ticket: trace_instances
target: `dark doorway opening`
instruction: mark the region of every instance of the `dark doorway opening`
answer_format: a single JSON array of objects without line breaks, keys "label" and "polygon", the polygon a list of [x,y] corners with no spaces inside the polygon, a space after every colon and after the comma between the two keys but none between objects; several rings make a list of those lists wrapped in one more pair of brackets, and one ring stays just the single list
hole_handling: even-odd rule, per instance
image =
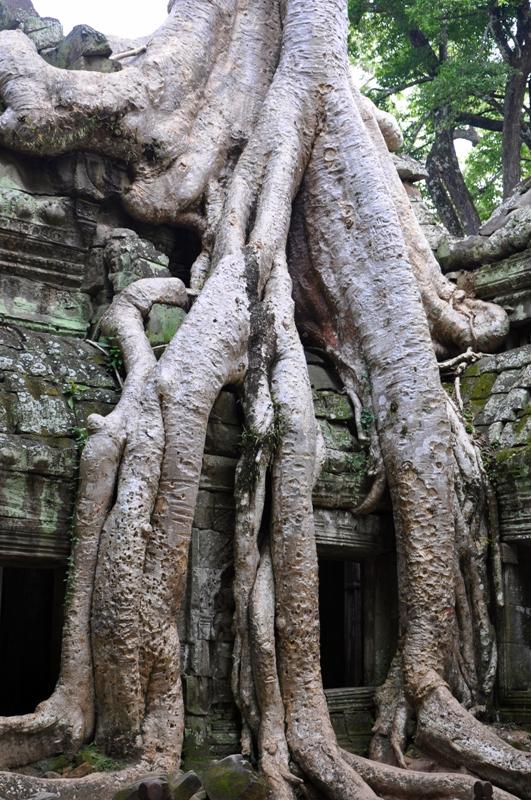
[{"label": "dark doorway opening", "polygon": [[5,716],[31,713],[41,701],[49,697],[53,690],[59,673],[65,585],[64,580],[65,568],[47,568],[15,566],[8,564],[0,567],[1,598],[0,615],[0,715]]},{"label": "dark doorway opening", "polygon": [[363,686],[363,619],[362,596],[362,566],[359,562],[319,559],[319,595],[321,650],[321,664],[324,689]]},{"label": "dark doorway opening", "polygon": [[181,279],[186,287],[190,286],[191,268],[196,259],[200,255],[202,248],[201,238],[197,232],[192,229],[182,227],[175,229],[175,244],[170,257],[169,268],[173,276]]}]

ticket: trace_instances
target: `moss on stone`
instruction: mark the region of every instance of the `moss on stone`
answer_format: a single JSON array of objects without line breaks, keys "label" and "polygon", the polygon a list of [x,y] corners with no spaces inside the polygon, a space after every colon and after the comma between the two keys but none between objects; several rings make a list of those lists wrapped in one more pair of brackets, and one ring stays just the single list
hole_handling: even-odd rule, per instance
[{"label": "moss on stone", "polygon": [[471,376],[468,369],[461,381],[461,391],[464,398],[470,400],[483,401],[483,405],[487,401],[495,381],[497,377],[497,373],[491,372],[486,372],[476,376]]},{"label": "moss on stone", "polygon": [[183,323],[186,317],[186,313],[183,309],[163,304],[154,304],[150,312],[146,328],[146,332],[149,340],[152,346],[168,344],[173,338],[177,331]]},{"label": "moss on stone", "polygon": [[346,421],[353,418],[353,412],[348,399],[346,395],[331,391],[322,390],[314,392],[314,403],[315,413],[317,417],[324,418],[335,421]]}]

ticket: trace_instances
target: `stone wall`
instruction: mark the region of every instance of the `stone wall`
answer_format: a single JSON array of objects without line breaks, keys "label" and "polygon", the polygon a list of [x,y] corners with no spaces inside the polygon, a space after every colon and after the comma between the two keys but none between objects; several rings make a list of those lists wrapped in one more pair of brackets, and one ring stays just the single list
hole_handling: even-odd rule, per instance
[{"label": "stone wall", "polygon": [[0,556],[3,560],[31,558],[62,560],[69,555],[73,510],[76,491],[79,449],[87,416],[91,413],[107,414],[118,398],[115,380],[106,365],[104,356],[92,346],[80,340],[35,332],[20,327],[0,325]]},{"label": "stone wall", "polygon": [[502,551],[504,594],[504,605],[498,614],[499,657],[500,661],[498,699],[502,718],[531,727],[531,346],[527,345],[495,356],[485,357],[467,370],[462,380],[462,388],[467,410],[483,445],[485,460],[496,490]]}]

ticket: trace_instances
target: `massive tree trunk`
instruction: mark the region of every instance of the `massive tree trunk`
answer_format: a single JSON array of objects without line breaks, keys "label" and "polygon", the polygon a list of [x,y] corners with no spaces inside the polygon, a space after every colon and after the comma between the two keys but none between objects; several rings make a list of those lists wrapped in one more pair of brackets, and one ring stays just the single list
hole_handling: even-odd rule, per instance
[{"label": "massive tree trunk", "polygon": [[[521,68],[510,72],[505,88],[502,151],[503,193],[505,199],[510,196],[521,179],[521,134],[523,110],[529,72],[522,64]],[[521,60],[526,63],[528,58]]]},{"label": "massive tree trunk", "polygon": [[[422,775],[402,770],[407,720],[415,721],[421,745],[497,784],[495,798],[531,797],[531,757],[504,744],[470,713],[491,694],[495,671],[495,642],[489,614],[488,483],[476,448],[467,437],[460,415],[441,387],[436,355],[498,346],[508,325],[502,310],[467,297],[444,278],[417,223],[388,152],[400,140],[396,127],[352,86],[346,48],[346,0],[173,0],[167,22],[123,72],[105,75],[60,71],[44,64],[22,32],[0,35],[1,141],[19,151],[48,155],[84,147],[129,160],[134,179],[123,203],[139,220],[192,225],[202,234],[203,251],[192,268],[193,301],[185,321],[157,363],[145,336],[142,321],[155,301],[186,305],[190,298],[178,279],[150,279],[135,283],[115,298],[101,326],[122,345],[128,375],[119,405],[108,418],[91,417],[90,438],[82,457],[71,595],[63,643],[61,676],[54,694],[30,715],[0,720],[0,755],[3,766],[14,767],[60,751],[72,752],[91,738],[130,764],[121,774],[73,781],[44,781],[64,798],[99,797],[136,774],[178,767],[184,729],[176,619],[186,582],[188,552],[209,413],[221,389],[228,384],[241,387],[247,436],[236,480],[234,697],[242,713],[242,749],[255,754],[277,800],[292,800],[303,791],[340,800],[379,797],[470,797],[476,779],[469,775]],[[375,473],[374,487],[360,513],[370,510],[387,481],[391,493],[397,537],[401,627],[399,647],[381,696],[371,762],[341,751],[330,724],[320,672],[316,549],[311,496],[322,459],[300,334],[327,351],[339,370],[356,413],[369,408],[374,422],[368,435]],[[22,799],[38,780],[0,773],[0,794]]]},{"label": "massive tree trunk", "polygon": [[444,108],[435,111],[435,139],[427,159],[426,165],[428,170],[428,190],[444,223],[450,232],[458,236],[473,235],[478,232],[480,225],[480,220],[472,198],[464,180],[455,150],[453,130],[445,120],[447,114]]}]

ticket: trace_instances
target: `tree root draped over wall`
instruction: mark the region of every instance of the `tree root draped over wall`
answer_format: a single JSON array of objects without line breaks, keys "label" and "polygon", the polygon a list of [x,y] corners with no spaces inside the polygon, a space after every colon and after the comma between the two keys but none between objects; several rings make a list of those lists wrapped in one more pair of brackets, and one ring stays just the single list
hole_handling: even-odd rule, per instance
[{"label": "tree root draped over wall", "polygon": [[[178,279],[140,280],[116,297],[101,326],[120,342],[128,375],[120,403],[108,418],[90,418],[90,438],[82,458],[73,571],[59,683],[54,694],[31,715],[0,720],[0,758],[5,767],[16,767],[60,751],[71,752],[90,739],[132,765],[121,775],[44,783],[68,799],[113,786],[142,772],[178,768],[184,727],[176,620],[186,584],[187,559],[209,413],[221,389],[229,383],[241,387],[247,435],[237,474],[235,548],[236,630],[233,688],[243,721],[242,750],[255,754],[277,800],[288,800],[316,790],[336,800],[378,797],[469,797],[475,780],[469,776],[416,774],[380,762],[402,765],[407,723],[415,720],[421,744],[500,786],[495,798],[531,797],[531,757],[506,745],[472,716],[492,691],[496,656],[489,610],[488,482],[478,453],[441,388],[435,354],[497,347],[508,329],[504,312],[457,291],[441,274],[413,214],[388,153],[400,141],[393,124],[352,87],[346,51],[346,3],[342,0],[175,0],[166,23],[124,71],[110,75],[61,71],[44,64],[22,32],[0,34],[1,142],[11,148],[46,156],[84,147],[128,160],[135,180],[123,203],[134,216],[151,223],[192,224],[202,233],[203,250],[192,270],[193,287],[201,290],[186,319],[157,363],[145,336],[142,322],[154,302],[187,304],[186,291]],[[317,563],[311,496],[322,455],[300,335],[327,351],[340,372],[359,421],[361,408],[370,409],[375,422],[367,436],[375,467],[368,512],[387,483],[391,493],[397,538],[400,603],[400,645],[382,690],[370,762],[340,751],[330,723],[320,674]],[[0,794],[18,799],[37,780],[1,773]]]}]

